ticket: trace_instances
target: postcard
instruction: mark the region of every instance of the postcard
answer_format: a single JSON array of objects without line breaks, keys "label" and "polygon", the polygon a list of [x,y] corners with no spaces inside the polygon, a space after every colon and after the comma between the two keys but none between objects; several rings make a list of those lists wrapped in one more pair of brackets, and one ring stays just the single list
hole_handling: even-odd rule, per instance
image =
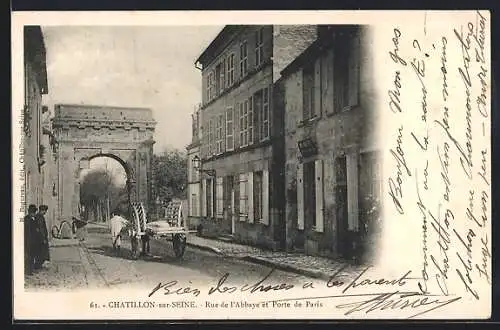
[{"label": "postcard", "polygon": [[246,11],[12,12],[12,85],[13,179],[12,230],[14,320],[141,320],[320,319],[488,319],[491,314],[491,20],[489,11]]}]

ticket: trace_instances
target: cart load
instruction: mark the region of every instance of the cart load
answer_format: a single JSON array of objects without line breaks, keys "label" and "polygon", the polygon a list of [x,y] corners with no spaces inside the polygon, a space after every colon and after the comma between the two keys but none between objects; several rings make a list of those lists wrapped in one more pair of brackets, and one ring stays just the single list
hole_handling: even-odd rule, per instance
[{"label": "cart load", "polygon": [[186,245],[187,235],[188,231],[182,220],[182,202],[170,202],[167,206],[165,218],[161,220],[148,222],[146,218],[146,213],[142,203],[132,203],[132,206],[135,220],[134,223],[134,230],[136,230],[138,236],[146,235],[154,239],[171,238],[173,245],[175,255],[180,258],[184,253]]}]

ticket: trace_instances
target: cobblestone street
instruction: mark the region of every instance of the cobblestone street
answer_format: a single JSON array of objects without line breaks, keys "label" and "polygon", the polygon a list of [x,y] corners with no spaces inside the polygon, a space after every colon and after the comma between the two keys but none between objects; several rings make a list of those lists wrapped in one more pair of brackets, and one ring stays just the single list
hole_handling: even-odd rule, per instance
[{"label": "cobblestone street", "polygon": [[[27,289],[69,290],[87,287],[104,287],[115,288],[135,286],[139,287],[150,286],[169,280],[179,280],[202,284],[215,283],[223,274],[229,273],[228,279],[236,283],[258,280],[268,274],[272,268],[276,268],[271,278],[278,281],[301,282],[313,276],[318,281],[322,281],[345,264],[327,259],[302,255],[272,252],[237,244],[193,236],[189,236],[187,248],[183,258],[179,260],[174,257],[170,240],[151,240],[151,256],[133,260],[130,256],[130,242],[125,240],[118,255],[111,249],[111,239],[107,227],[90,225],[86,241],[82,243],[72,239],[62,240],[54,240],[51,247],[51,262],[46,264],[43,269],[31,276],[27,276],[25,281]],[[344,273],[348,276],[356,274],[356,267],[347,267]]]}]

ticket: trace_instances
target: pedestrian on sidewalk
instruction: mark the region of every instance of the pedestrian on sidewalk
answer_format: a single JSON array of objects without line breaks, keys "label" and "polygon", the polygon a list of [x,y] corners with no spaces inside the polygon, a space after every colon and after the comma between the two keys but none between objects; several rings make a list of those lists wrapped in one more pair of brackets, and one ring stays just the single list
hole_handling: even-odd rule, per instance
[{"label": "pedestrian on sidewalk", "polygon": [[110,220],[110,225],[111,229],[112,241],[113,250],[118,252],[120,251],[121,243],[121,233],[123,229],[127,226],[128,222],[126,219],[121,216],[121,212],[119,210],[115,210],[112,214],[113,215],[111,219]]},{"label": "pedestrian on sidewalk", "polygon": [[25,274],[32,275],[34,267],[34,239],[36,236],[36,222],[35,217],[37,210],[37,206],[31,203],[28,208],[28,214],[24,218],[24,246]]},{"label": "pedestrian on sidewalk", "polygon": [[45,261],[50,261],[50,256],[48,240],[48,232],[46,223],[45,216],[48,210],[48,205],[39,205],[39,212],[35,215],[36,231],[36,236],[34,245],[35,251],[34,265],[35,269],[40,269]]}]

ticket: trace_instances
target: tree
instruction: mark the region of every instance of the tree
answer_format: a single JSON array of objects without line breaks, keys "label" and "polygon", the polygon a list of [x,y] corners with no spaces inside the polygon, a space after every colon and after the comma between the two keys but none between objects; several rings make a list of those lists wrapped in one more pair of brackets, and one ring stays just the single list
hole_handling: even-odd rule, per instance
[{"label": "tree", "polygon": [[127,201],[128,196],[125,187],[120,187],[114,182],[112,173],[111,173],[106,169],[99,168],[90,172],[84,177],[80,186],[80,203],[85,206],[85,212],[84,217],[88,219],[90,216],[89,211],[94,212],[95,217],[101,219],[105,218],[104,216],[121,204]]},{"label": "tree", "polygon": [[166,149],[161,153],[153,156],[153,165],[152,167],[155,193],[163,203],[167,203],[174,198],[186,199],[187,177],[187,156],[184,152],[177,149]]}]

